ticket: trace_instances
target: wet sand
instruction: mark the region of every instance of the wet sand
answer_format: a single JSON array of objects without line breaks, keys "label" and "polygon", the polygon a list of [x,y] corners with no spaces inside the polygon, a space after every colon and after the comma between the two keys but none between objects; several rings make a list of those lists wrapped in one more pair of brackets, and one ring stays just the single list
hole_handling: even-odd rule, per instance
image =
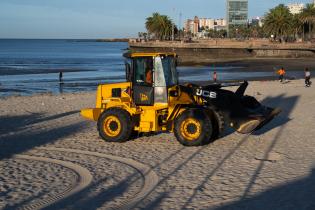
[{"label": "wet sand", "polygon": [[222,138],[207,146],[190,148],[181,146],[172,134],[165,134],[143,137],[122,144],[106,143],[99,138],[96,128],[96,123],[82,119],[79,114],[80,109],[94,106],[96,93],[88,92],[55,95],[47,94],[28,96],[15,96],[0,98],[0,209],[15,209],[19,207],[58,209],[107,209],[111,208],[140,209],[292,209],[315,209],[315,175],[314,171],[315,161],[315,143],[314,138],[315,102],[314,87],[304,88],[304,80],[294,80],[284,84],[274,81],[251,82],[246,94],[254,96],[265,105],[282,108],[283,112],[267,126],[252,135],[242,135],[226,130]]},{"label": "wet sand", "polygon": [[[184,66],[195,66],[193,65],[200,66],[198,65],[207,66],[226,67],[228,66],[239,67],[234,70],[239,71],[274,71],[279,68],[282,67],[289,71],[296,71],[300,70],[302,71],[307,67],[311,69],[315,70],[315,59],[306,59],[290,58],[284,59],[279,58],[269,59],[257,58],[249,59],[251,58],[247,59],[238,59],[240,60],[234,59],[229,61],[225,59],[219,60],[215,60],[211,62],[201,63],[195,63],[191,62],[187,63],[182,63],[179,65]],[[230,70],[233,71],[233,69]]]}]

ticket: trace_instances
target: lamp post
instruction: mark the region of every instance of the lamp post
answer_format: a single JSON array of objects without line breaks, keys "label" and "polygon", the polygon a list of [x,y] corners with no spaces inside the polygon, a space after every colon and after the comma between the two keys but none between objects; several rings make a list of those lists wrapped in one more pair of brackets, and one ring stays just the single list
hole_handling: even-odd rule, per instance
[{"label": "lamp post", "polygon": [[[174,36],[175,34],[174,29],[175,31],[174,21],[172,21],[172,41],[174,41]],[[175,8],[173,8],[173,15],[175,12]]]},{"label": "lamp post", "polygon": [[178,28],[179,40],[181,40],[181,24],[182,18],[182,14],[180,11],[179,16],[179,21]]},{"label": "lamp post", "polygon": [[172,23],[172,41],[174,41],[174,23]]}]

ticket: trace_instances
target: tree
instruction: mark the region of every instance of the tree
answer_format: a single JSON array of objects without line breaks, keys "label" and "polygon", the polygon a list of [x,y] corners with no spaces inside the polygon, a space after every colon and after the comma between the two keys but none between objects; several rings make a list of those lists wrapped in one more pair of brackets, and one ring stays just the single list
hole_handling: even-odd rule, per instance
[{"label": "tree", "polygon": [[[312,28],[314,27],[315,23],[315,5],[313,4],[307,4],[303,11],[300,15],[300,20],[304,25],[308,26],[309,37],[311,40],[312,36]],[[305,31],[304,29],[303,32]]]},{"label": "tree", "polygon": [[173,28],[174,26],[174,31],[177,32],[177,28],[170,18],[169,17],[165,15],[161,15],[158,13],[153,13],[152,16],[147,18],[146,21],[145,25],[148,32],[148,33],[153,35],[156,39],[163,40],[167,40],[171,38]]},{"label": "tree", "polygon": [[207,32],[207,36],[210,38],[225,38],[227,35],[227,31],[223,29],[222,30],[208,29],[205,31]]},{"label": "tree", "polygon": [[251,28],[247,25],[230,25],[229,28],[229,36],[230,38],[245,39],[250,37],[252,33],[251,32]]},{"label": "tree", "polygon": [[292,34],[293,24],[293,20],[294,20],[293,16],[285,5],[281,4],[276,7],[270,10],[265,19],[264,26],[265,31],[270,35],[274,35],[276,39],[284,40],[288,38]]},{"label": "tree", "polygon": [[304,32],[303,26],[304,24],[301,19],[301,14],[297,14],[293,16],[292,25],[292,32],[294,36],[295,39]]}]

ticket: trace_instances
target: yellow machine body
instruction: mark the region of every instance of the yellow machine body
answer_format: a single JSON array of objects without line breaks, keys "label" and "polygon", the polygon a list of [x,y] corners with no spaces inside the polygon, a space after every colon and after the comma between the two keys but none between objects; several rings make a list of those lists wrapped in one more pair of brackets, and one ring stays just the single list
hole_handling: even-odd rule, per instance
[{"label": "yellow machine body", "polygon": [[[191,104],[192,102],[191,98],[185,93],[180,93],[175,97],[168,96],[171,94],[167,93],[168,97],[167,103],[155,103],[151,106],[138,106],[133,102],[132,95],[133,86],[132,82],[121,82],[123,83],[105,84],[99,85],[97,89],[96,102],[96,108],[85,109],[81,110],[81,115],[86,118],[92,120],[97,121],[102,113],[106,110],[110,108],[115,107],[121,108],[125,110],[129,113],[131,117],[137,116],[138,120],[136,124],[133,129],[140,132],[148,132],[171,131],[173,130],[173,126],[166,123],[164,124],[158,122],[160,118],[164,118],[165,122],[168,122],[174,119],[179,114],[184,110],[178,105],[183,104]],[[141,58],[146,57],[153,57],[165,56],[176,57],[176,53],[133,53],[129,56],[133,59]],[[114,89],[121,89],[121,94],[117,97],[112,94]],[[176,84],[172,87],[168,87],[168,92],[173,90],[177,90]],[[144,93],[142,97],[146,98],[147,97]]]},{"label": "yellow machine body", "polygon": [[281,111],[268,107],[262,106],[255,98],[244,95],[248,82],[243,82],[235,93],[227,90],[221,89],[222,84],[213,84],[206,86],[201,86],[193,84],[178,85],[178,75],[176,69],[176,54],[172,53],[132,53],[129,57],[131,62],[126,64],[126,82],[99,85],[97,89],[95,108],[85,109],[81,110],[81,115],[86,118],[91,120],[98,121],[97,125],[100,136],[105,140],[111,142],[121,142],[126,141],[141,133],[162,132],[173,132],[180,143],[187,146],[197,146],[209,143],[219,137],[223,132],[226,122],[237,131],[241,133],[250,133],[260,128],[266,124]]},{"label": "yellow machine body", "polygon": [[[184,109],[179,105],[186,104],[191,104],[192,102],[191,98],[185,93],[179,93],[177,97],[169,97],[167,104],[157,103],[152,106],[137,106],[133,104],[132,98],[127,92],[128,88],[130,91],[133,85],[129,82],[123,82],[125,83],[104,84],[98,86],[96,98],[96,107],[94,108],[85,109],[81,110],[81,115],[86,118],[90,120],[97,121],[102,113],[107,109],[114,107],[118,107],[123,109],[127,111],[130,115],[132,117],[137,115],[139,117],[137,125],[134,128],[135,131],[144,132],[172,131],[173,127],[166,124],[161,125],[158,121],[159,117],[166,116],[168,117],[164,121],[170,121],[175,119]],[[121,88],[121,97],[112,97],[112,90],[117,88]],[[176,85],[175,87],[169,88],[169,92],[176,89]]]}]

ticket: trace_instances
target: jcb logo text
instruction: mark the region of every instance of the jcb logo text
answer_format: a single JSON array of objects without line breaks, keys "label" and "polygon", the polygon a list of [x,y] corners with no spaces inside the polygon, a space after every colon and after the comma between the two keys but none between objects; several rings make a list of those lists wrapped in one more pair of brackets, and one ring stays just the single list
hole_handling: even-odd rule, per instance
[{"label": "jcb logo text", "polygon": [[197,96],[201,96],[209,98],[217,98],[217,94],[216,92],[212,92],[200,89],[197,89],[196,94]]}]

